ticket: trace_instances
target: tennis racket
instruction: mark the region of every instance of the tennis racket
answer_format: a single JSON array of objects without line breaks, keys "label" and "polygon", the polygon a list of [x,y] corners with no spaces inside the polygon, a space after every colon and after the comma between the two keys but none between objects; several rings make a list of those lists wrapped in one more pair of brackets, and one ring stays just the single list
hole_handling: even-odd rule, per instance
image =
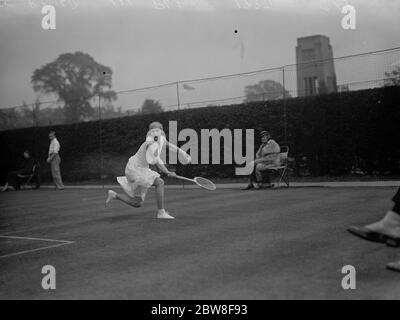
[{"label": "tennis racket", "polygon": [[199,186],[200,187],[204,189],[212,191],[216,190],[216,188],[215,184],[211,181],[205,178],[201,177],[196,177],[193,179],[187,178],[182,176],[176,175],[176,178],[187,181],[192,182],[193,182]]}]

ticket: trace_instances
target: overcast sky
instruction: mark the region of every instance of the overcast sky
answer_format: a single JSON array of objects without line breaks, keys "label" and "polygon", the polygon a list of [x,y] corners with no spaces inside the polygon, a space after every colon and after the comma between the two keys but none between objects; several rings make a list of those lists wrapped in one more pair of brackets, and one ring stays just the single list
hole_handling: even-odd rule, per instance
[{"label": "overcast sky", "polygon": [[[329,36],[335,57],[400,46],[400,0],[258,0],[247,0],[251,7],[246,9],[246,0],[196,0],[164,1],[170,7],[162,6],[163,1],[141,0],[0,0],[0,107],[7,107],[21,104],[22,100],[32,102],[38,95],[33,92],[30,82],[31,75],[35,69],[56,59],[60,53],[82,51],[91,55],[99,62],[113,69],[113,89],[117,91],[154,85],[176,81],[271,68],[295,62],[296,38],[316,34]],[[342,15],[339,8],[346,3],[356,6],[357,30],[344,30],[341,26]],[[43,4],[53,4],[56,8],[56,30],[43,30],[40,23],[43,16],[40,11]]]}]

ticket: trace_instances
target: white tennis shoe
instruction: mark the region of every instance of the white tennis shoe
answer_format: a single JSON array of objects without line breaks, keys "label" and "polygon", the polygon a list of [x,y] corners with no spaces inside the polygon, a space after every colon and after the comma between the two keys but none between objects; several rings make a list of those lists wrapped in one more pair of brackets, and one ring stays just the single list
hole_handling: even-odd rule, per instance
[{"label": "white tennis shoe", "polygon": [[169,214],[169,213],[164,210],[161,211],[161,209],[157,214],[157,218],[160,219],[175,219],[174,217]]},{"label": "white tennis shoe", "polygon": [[105,207],[108,207],[110,203],[113,199],[117,199],[116,198],[117,193],[112,190],[108,190],[108,196],[105,203]]}]

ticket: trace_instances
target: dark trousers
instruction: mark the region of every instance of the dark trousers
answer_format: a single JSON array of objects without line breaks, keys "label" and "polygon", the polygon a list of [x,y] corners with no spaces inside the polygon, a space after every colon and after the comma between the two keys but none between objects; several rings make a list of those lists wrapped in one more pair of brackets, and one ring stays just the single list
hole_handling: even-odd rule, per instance
[{"label": "dark trousers", "polygon": [[25,170],[17,170],[15,171],[9,172],[7,175],[7,181],[9,185],[13,186],[15,190],[19,190],[20,188],[20,182],[18,178],[18,175],[22,174],[26,174]]},{"label": "dark trousers", "polygon": [[393,198],[392,200],[393,200],[395,204],[392,210],[393,211],[399,214],[400,214],[400,187],[397,192]]},{"label": "dark trousers", "polygon": [[253,182],[259,183],[263,183],[270,184],[271,182],[270,174],[270,170],[263,170],[262,173],[262,180],[260,181],[258,181],[256,173],[256,166],[254,166],[254,168],[252,172],[249,176],[250,183],[255,183]]}]

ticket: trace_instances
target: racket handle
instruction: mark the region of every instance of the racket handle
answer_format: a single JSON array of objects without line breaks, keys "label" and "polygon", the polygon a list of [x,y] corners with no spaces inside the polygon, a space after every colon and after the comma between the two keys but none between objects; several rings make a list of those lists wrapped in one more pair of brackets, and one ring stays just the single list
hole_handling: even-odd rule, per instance
[{"label": "racket handle", "polygon": [[176,175],[175,178],[176,178],[187,181],[194,182],[195,182],[194,179],[187,178],[182,176]]}]

